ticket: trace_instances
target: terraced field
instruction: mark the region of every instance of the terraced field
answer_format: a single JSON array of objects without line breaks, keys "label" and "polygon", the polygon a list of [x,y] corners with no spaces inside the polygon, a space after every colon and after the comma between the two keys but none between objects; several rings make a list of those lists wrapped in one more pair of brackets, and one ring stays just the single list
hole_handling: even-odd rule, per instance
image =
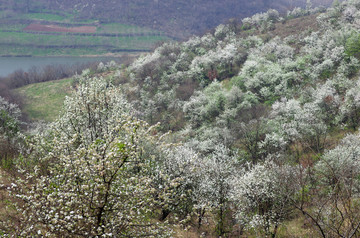
[{"label": "terraced field", "polygon": [[43,13],[45,14],[38,13],[36,14],[25,14],[0,19],[0,56],[56,56],[93,55],[116,54],[120,54],[124,52],[142,52],[151,50],[158,42],[171,40],[171,38],[163,33],[152,29],[117,23],[100,23],[96,20],[90,21],[81,21],[75,20],[73,15],[62,15]]}]

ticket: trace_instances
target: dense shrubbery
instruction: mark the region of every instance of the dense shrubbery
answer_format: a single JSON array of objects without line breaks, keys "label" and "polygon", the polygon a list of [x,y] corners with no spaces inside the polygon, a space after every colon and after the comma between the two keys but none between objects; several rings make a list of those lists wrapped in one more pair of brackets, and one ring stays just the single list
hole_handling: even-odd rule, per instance
[{"label": "dense shrubbery", "polygon": [[0,96],[0,163],[5,166],[6,160],[10,159],[17,155],[18,147],[17,142],[18,144],[21,123],[20,120],[21,112],[16,104],[10,103]]},{"label": "dense shrubbery", "polygon": [[[205,231],[204,236],[216,235],[225,236],[237,230],[261,237],[270,236],[275,237],[287,221],[300,214],[310,223],[314,234],[323,237],[359,237],[359,148],[359,61],[355,52],[358,27],[360,3],[354,0],[337,4],[318,16],[320,30],[282,39],[279,37],[264,39],[259,36],[248,36],[230,25],[221,25],[213,32],[200,37],[194,37],[183,43],[166,43],[151,53],[138,58],[127,68],[116,69],[112,66],[99,65],[99,71],[116,70],[114,76],[106,80],[87,77],[87,71],[81,77],[74,97],[66,99],[64,115],[42,133],[27,140],[28,146],[17,164],[25,175],[11,190],[20,200],[17,207],[22,213],[20,225],[14,228],[20,234],[59,236],[112,236],[171,235],[170,228],[175,225],[198,227],[199,231],[208,224],[214,229]],[[257,33],[268,32],[273,28],[260,29],[262,25],[275,24],[280,19],[276,12],[270,11],[246,20]]]},{"label": "dense shrubbery", "polygon": [[[129,70],[130,82],[134,87],[131,93],[141,92],[141,97],[133,101],[142,112],[145,120],[149,118],[146,113],[150,105],[142,102],[152,102],[152,114],[163,115],[161,120],[151,117],[151,122],[173,123],[174,112],[183,110],[184,115],[177,122],[185,125],[179,134],[189,141],[189,145],[201,154],[212,153],[217,144],[222,143],[238,152],[240,164],[251,162],[255,170],[263,168],[265,174],[271,172],[271,167],[278,171],[284,171],[283,177],[288,173],[292,176],[288,184],[282,184],[286,191],[265,191],[261,197],[275,193],[267,202],[266,206],[247,203],[244,196],[240,194],[242,217],[241,224],[246,227],[262,227],[267,234],[275,234],[282,220],[288,218],[292,210],[298,208],[317,227],[320,234],[333,235],[321,217],[313,214],[309,210],[312,204],[307,204],[296,196],[303,186],[313,186],[310,181],[304,178],[309,184],[299,184],[295,181],[303,175],[291,171],[312,171],[314,165],[317,161],[308,157],[309,153],[316,157],[321,156],[333,142],[332,131],[342,129],[345,123],[356,131],[358,127],[358,113],[356,89],[354,79],[357,75],[359,64],[356,51],[358,30],[355,23],[359,17],[355,13],[360,5],[355,1],[338,4],[318,16],[319,31],[302,36],[264,40],[255,36],[244,37],[228,25],[220,25],[213,33],[201,37],[195,37],[186,42],[174,45],[165,45],[157,49],[155,53],[133,63]],[[269,11],[243,20],[244,27],[266,32],[270,31],[278,21],[283,21],[275,11]],[[182,98],[173,93],[166,94],[188,82],[188,78],[198,83],[192,96]],[[305,11],[297,9],[288,14],[291,17],[305,16],[322,10],[308,7]],[[246,176],[255,176],[252,181],[259,182],[261,173],[252,174],[252,167],[239,176],[239,181],[246,181]],[[280,183],[282,178],[278,181],[271,175],[270,183]],[[262,212],[251,218],[250,214],[254,215],[251,208]],[[345,228],[349,232],[357,233],[355,224],[353,230]],[[293,163],[299,163],[303,168],[293,167]],[[315,206],[319,205],[324,197],[319,196],[319,202]],[[319,165],[327,159],[320,160]],[[274,188],[276,185],[265,185]],[[142,71],[143,75],[135,74]]]}]

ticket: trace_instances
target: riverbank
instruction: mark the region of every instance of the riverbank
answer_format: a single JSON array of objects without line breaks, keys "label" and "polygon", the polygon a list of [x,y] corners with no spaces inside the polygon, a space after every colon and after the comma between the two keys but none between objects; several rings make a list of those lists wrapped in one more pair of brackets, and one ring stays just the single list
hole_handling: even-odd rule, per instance
[{"label": "riverbank", "polygon": [[39,70],[47,66],[58,65],[63,65],[69,67],[73,65],[84,65],[84,64],[101,62],[105,63],[113,60],[117,62],[121,62],[128,58],[136,57],[132,55],[127,56],[125,55],[116,56],[107,54],[109,55],[97,56],[93,55],[88,57],[84,56],[47,56],[25,57],[0,57],[0,77],[4,77],[17,71],[27,72],[30,70]]},{"label": "riverbank", "polygon": [[144,51],[141,50],[137,51],[132,51],[120,53],[110,53],[100,54],[96,54],[76,55],[78,56],[70,55],[23,55],[13,55],[9,54],[5,55],[0,55],[0,58],[24,58],[22,57],[31,58],[44,58],[48,57],[59,58],[73,57],[86,58],[96,58],[107,57],[111,58],[111,57],[115,58],[128,57],[135,57],[140,55],[140,54],[149,52],[152,50],[148,50]]}]

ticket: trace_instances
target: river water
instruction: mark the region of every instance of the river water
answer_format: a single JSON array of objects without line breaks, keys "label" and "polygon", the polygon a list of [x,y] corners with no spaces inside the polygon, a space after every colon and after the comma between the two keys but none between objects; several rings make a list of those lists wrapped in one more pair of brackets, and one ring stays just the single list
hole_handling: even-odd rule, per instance
[{"label": "river water", "polygon": [[15,71],[20,69],[24,71],[28,71],[32,66],[40,67],[48,65],[58,64],[67,65],[72,65],[80,63],[96,62],[100,61],[105,63],[112,60],[116,60],[116,58],[106,57],[0,57],[0,77],[6,76],[11,73]]}]

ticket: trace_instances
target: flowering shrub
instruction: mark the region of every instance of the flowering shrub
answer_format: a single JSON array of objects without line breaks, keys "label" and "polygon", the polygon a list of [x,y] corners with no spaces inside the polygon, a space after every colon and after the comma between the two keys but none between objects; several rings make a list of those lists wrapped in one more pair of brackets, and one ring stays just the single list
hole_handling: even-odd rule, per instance
[{"label": "flowering shrub", "polygon": [[10,103],[0,96],[0,160],[3,161],[7,159],[17,153],[18,146],[17,143],[20,138],[20,128],[21,124],[20,120],[21,112],[19,108],[16,104]]},{"label": "flowering shrub", "polygon": [[296,172],[291,166],[280,166],[268,161],[262,164],[261,163],[249,168],[249,170],[238,177],[234,182],[235,190],[234,188],[233,198],[238,209],[236,216],[239,222],[244,225],[249,229],[254,229],[258,232],[261,228],[268,235],[275,236],[278,228],[282,221],[288,217],[291,211],[292,195],[293,197],[295,189],[292,182],[296,176]]},{"label": "flowering shrub", "polygon": [[16,135],[19,130],[20,123],[19,119],[21,115],[21,112],[19,108],[16,104],[10,103],[0,96],[0,139],[6,140],[11,139]]},{"label": "flowering shrub", "polygon": [[152,208],[155,202],[150,185],[151,180],[148,176],[150,158],[141,158],[142,141],[151,140],[146,123],[138,120],[131,116],[130,107],[121,95],[119,91],[102,79],[93,78],[84,80],[75,95],[66,99],[64,108],[65,112],[47,131],[34,138],[30,141],[32,150],[30,154],[26,156],[26,163],[36,160],[36,164],[32,171],[23,171],[27,182],[19,178],[17,185],[12,187],[12,192],[20,201],[18,208],[22,215],[20,225],[15,228],[16,235],[25,236],[99,236],[105,237],[122,236],[139,236],[148,235],[167,236],[168,232],[155,222],[151,221]]}]

